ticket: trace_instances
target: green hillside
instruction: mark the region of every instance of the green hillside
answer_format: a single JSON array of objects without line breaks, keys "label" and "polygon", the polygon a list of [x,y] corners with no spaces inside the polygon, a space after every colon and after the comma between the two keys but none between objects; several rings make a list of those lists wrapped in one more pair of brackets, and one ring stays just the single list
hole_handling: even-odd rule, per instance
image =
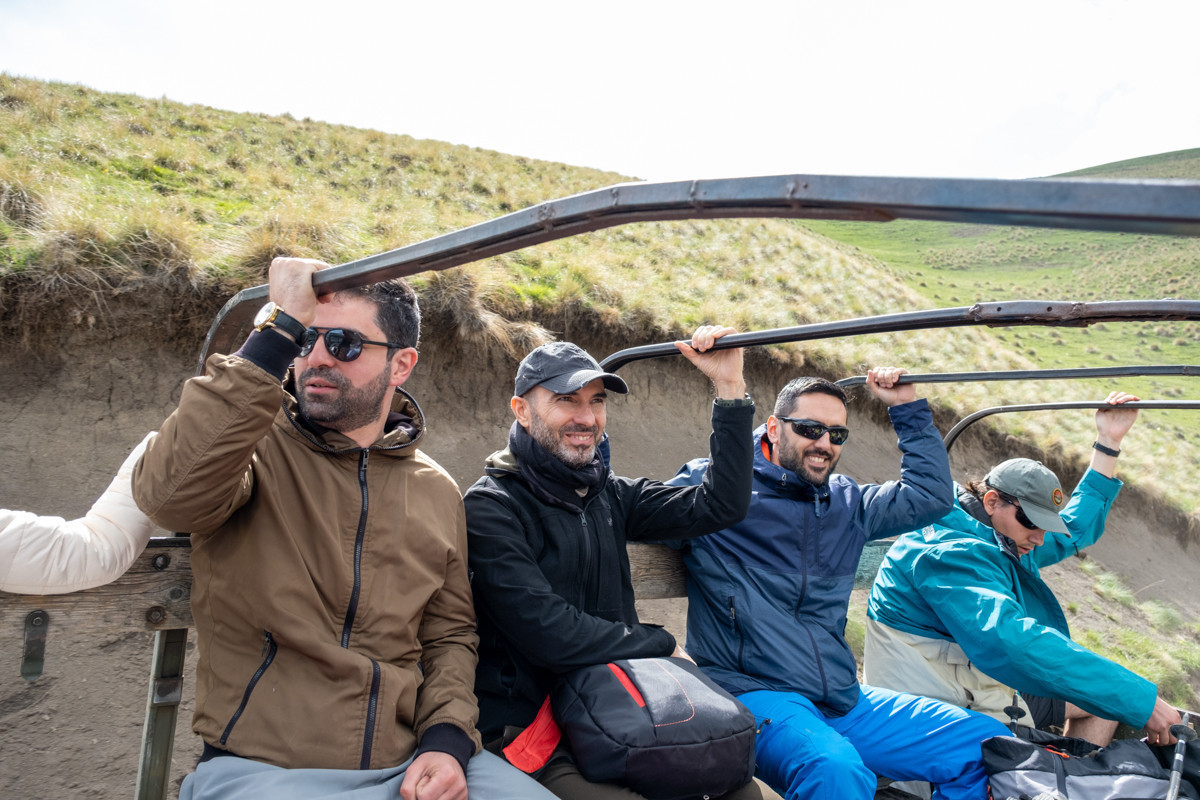
[{"label": "green hillside", "polygon": [[[540,202],[628,180],[616,174],[290,117],[235,113],[0,74],[0,330],[10,347],[59,335],[63,318],[111,326],[112,297],[175,309],[181,335],[200,337],[223,301],[240,288],[264,282],[269,259],[280,254],[311,256],[339,263],[422,240]],[[728,322],[746,330],[1023,296],[1086,300],[1104,297],[1198,296],[1197,242],[1129,236],[914,223],[844,224],[762,220],[633,224],[522,250],[446,273],[416,278],[425,305],[447,311],[465,334],[492,336],[516,350],[550,331],[603,330],[607,339],[633,345],[680,335],[701,322]],[[871,364],[900,363],[921,371],[1018,368],[1043,363],[1197,360],[1200,329],[1174,324],[1143,330],[999,331],[960,329],[844,339],[800,348],[771,348],[770,355],[793,370],[803,364],[836,374],[861,373]],[[1130,456],[1132,473],[1194,510],[1190,474],[1200,458],[1184,424],[1165,418],[1167,451]],[[1069,462],[1080,463],[1092,423],[1086,414],[1072,419],[1010,421],[1003,424]],[[1019,387],[992,385],[928,390],[936,401],[958,414],[1027,397]],[[1178,174],[1196,173],[1197,150],[1163,156]],[[1096,386],[1047,388],[1048,399],[1103,395]],[[1168,169],[1153,158],[1144,168]],[[1164,394],[1147,385],[1147,398]]]}]

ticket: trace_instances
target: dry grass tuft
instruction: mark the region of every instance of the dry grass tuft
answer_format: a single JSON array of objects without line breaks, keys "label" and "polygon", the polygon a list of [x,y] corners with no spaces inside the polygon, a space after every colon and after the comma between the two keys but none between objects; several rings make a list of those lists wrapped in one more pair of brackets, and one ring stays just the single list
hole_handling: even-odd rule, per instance
[{"label": "dry grass tuft", "polygon": [[22,116],[27,120],[38,124],[53,123],[58,119],[60,103],[56,92],[50,91],[45,84],[36,81],[24,80],[0,74],[0,108],[9,113]]},{"label": "dry grass tuft", "polygon": [[429,275],[422,282],[420,293],[422,307],[427,314],[439,316],[449,327],[454,327],[459,339],[468,342],[485,340],[497,344],[512,357],[519,359],[530,350],[553,338],[543,327],[531,322],[513,322],[484,307],[479,290],[479,283],[473,274],[461,268],[447,270]]},{"label": "dry grass tuft", "polygon": [[27,228],[35,227],[45,212],[44,202],[35,191],[28,188],[26,183],[0,174],[0,214],[16,225]]}]

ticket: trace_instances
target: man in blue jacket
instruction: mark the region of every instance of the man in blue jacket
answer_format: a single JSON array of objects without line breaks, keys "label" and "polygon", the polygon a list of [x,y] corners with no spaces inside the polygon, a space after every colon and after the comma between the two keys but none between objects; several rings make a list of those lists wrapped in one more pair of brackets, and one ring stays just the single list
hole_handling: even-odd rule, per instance
[{"label": "man in blue jacket", "polygon": [[[757,775],[787,798],[872,798],[878,776],[932,782],[938,798],[985,798],[987,789],[979,742],[1009,732],[997,721],[939,701],[858,684],[854,656],[844,637],[848,604],[861,551],[868,540],[894,535],[940,518],[954,503],[948,459],[925,400],[916,400],[914,385],[896,382],[905,369],[882,368],[868,372],[869,392],[887,404],[902,454],[900,481],[865,486],[833,471],[848,436],[846,396],[839,386],[819,378],[797,378],[784,387],[767,422],[755,432],[754,494],[745,521],[716,533],[681,543],[689,576],[688,650],[707,674],[747,705],[761,722],[756,751]],[[704,477],[708,460],[691,461],[672,482],[697,483]]]}]

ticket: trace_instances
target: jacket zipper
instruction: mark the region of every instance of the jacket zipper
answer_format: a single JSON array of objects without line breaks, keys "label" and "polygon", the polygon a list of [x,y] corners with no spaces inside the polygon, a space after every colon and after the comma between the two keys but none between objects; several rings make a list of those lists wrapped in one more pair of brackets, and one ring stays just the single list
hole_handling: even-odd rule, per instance
[{"label": "jacket zipper", "polygon": [[735,605],[735,597],[731,594],[728,599],[729,605],[729,614],[735,634],[738,640],[738,651],[737,662],[739,671],[745,673],[744,656],[745,638],[741,630],[737,617]]},{"label": "jacket zipper", "polygon": [[585,510],[579,513],[582,529],[582,536],[584,551],[584,563],[581,573],[584,578],[580,596],[582,602],[586,603],[592,599],[592,582],[589,578],[595,571],[592,564],[592,553],[589,529]]},{"label": "jacket zipper", "polygon": [[366,478],[366,472],[369,451],[364,449],[361,453],[358,474],[361,496],[361,508],[354,549],[353,568],[353,587],[344,622],[341,638],[341,645],[344,649],[349,647],[350,637],[357,610],[361,587],[361,562],[368,508],[368,494]]},{"label": "jacket zipper", "polygon": [[367,715],[360,768],[364,770],[369,769],[372,755],[372,747],[377,711],[377,705],[381,679],[381,671],[378,662],[372,659],[372,677],[371,688],[368,703]]},{"label": "jacket zipper", "polygon": [[271,664],[277,652],[277,646],[270,631],[265,631],[263,650],[263,660],[251,678],[247,685],[240,703],[228,723],[219,740],[220,744],[225,745],[233,729],[243,712],[257,683]]},{"label": "jacket zipper", "polygon": [[[808,572],[807,568],[810,545],[815,538],[819,545],[820,539],[819,532],[816,536],[806,527],[803,536],[803,550],[804,556],[801,560],[801,588],[796,611],[797,621],[800,622],[803,612],[804,601],[807,595]],[[814,661],[821,681],[821,695],[824,700],[828,700],[828,691],[827,680],[820,651],[815,638],[809,627],[800,623],[809,639]],[[814,502],[815,526],[821,526],[820,498],[818,497]]]},{"label": "jacket zipper", "polygon": [[[360,455],[358,473],[361,496],[361,504],[360,517],[356,534],[353,562],[353,587],[345,618],[340,642],[342,647],[348,649],[350,644],[350,639],[360,597],[362,574],[362,558],[369,507],[369,498],[367,480],[367,469],[370,451],[364,449]],[[362,752],[360,761],[361,769],[369,769],[373,747],[373,741],[381,679],[381,672],[378,662],[372,659],[372,677],[367,709]]]}]

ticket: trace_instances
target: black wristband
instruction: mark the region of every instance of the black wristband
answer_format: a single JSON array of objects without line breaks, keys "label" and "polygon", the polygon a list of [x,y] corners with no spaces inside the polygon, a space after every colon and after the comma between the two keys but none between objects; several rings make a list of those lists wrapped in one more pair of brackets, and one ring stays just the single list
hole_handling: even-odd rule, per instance
[{"label": "black wristband", "polygon": [[1093,448],[1100,453],[1113,457],[1119,457],[1121,450],[1119,449],[1114,449],[1101,444],[1097,441],[1093,443]]}]

